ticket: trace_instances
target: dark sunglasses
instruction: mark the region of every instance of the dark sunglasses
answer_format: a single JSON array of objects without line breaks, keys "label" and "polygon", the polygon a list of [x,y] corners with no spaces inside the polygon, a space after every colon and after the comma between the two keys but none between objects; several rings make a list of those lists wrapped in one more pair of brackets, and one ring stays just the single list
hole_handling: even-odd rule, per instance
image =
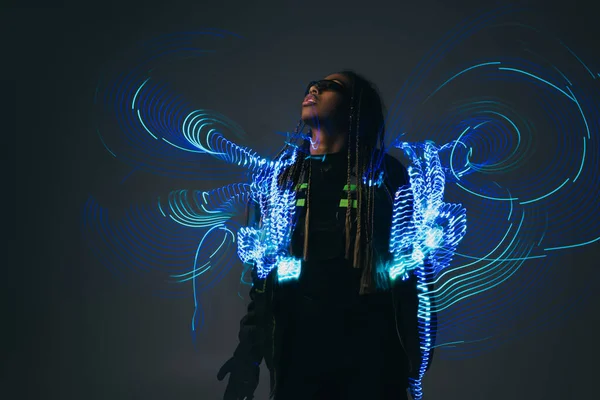
[{"label": "dark sunglasses", "polygon": [[331,80],[320,80],[316,81],[313,81],[309,83],[307,87],[305,92],[305,96],[309,94],[311,87],[315,86],[319,92],[328,90],[332,90],[337,91],[343,94],[347,93],[346,92],[346,88],[338,82]]}]

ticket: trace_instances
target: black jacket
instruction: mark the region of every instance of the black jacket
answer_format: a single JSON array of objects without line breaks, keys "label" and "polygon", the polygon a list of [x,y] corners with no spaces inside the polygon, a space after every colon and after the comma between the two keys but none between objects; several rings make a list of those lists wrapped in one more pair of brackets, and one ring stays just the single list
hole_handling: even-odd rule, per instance
[{"label": "black jacket", "polygon": [[[264,359],[270,372],[271,398],[275,395],[282,368],[281,361],[281,352],[283,337],[283,327],[287,326],[286,319],[290,314],[280,309],[285,302],[281,301],[286,295],[285,285],[279,285],[275,268],[265,279],[259,279],[254,268],[252,274],[253,285],[250,291],[250,301],[246,314],[240,321],[239,344],[235,351],[234,356],[259,364]],[[392,283],[391,289],[396,317],[397,336],[405,353],[408,364],[406,368],[410,377],[416,377],[422,361],[418,324],[418,296],[416,278],[412,275],[406,282],[398,279]],[[390,256],[388,252],[394,194],[399,187],[408,183],[407,171],[397,159],[387,155],[384,160],[385,172],[384,182],[376,191],[375,197],[374,250],[383,257]],[[247,209],[248,225],[260,223],[259,208],[250,202]],[[432,325],[435,330],[436,316],[432,315]],[[295,229],[302,229],[303,223],[297,224]],[[431,350],[429,357],[429,366],[433,355]],[[302,219],[302,210],[298,214]]]}]

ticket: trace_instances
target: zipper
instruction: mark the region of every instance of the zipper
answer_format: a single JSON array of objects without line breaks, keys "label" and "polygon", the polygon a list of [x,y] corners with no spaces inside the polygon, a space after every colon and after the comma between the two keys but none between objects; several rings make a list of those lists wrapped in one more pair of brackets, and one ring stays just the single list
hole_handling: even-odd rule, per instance
[{"label": "zipper", "polygon": [[385,190],[387,193],[392,203],[392,207],[393,205],[393,195],[392,197],[391,193],[388,188],[386,184],[385,186],[385,182],[383,185]]}]

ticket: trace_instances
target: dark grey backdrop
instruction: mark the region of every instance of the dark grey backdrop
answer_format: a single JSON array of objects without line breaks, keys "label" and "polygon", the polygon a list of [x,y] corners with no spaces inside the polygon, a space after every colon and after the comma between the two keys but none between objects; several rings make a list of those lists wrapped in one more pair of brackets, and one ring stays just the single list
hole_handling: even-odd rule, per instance
[{"label": "dark grey backdrop", "polygon": [[[275,2],[261,6],[242,1],[151,2],[132,4],[94,4],[2,12],[4,48],[3,85],[16,100],[16,114],[8,108],[8,121],[16,115],[16,209],[6,211],[15,222],[18,242],[8,250],[17,257],[4,266],[9,322],[3,330],[9,334],[2,378],[4,388],[14,386],[17,399],[218,399],[225,387],[214,378],[218,367],[228,358],[236,345],[238,324],[245,305],[236,296],[238,276],[233,272],[215,292],[208,311],[209,329],[201,339],[199,348],[193,348],[188,328],[192,309],[190,299],[165,301],[116,282],[108,272],[84,251],[79,232],[81,206],[90,193],[103,193],[104,197],[118,202],[119,192],[106,192],[123,171],[99,144],[92,121],[92,98],[102,64],[124,52],[137,41],[163,33],[212,27],[241,33],[247,40],[230,56],[237,61],[219,71],[198,71],[198,82],[190,81],[186,93],[203,92],[202,82],[212,78],[222,89],[200,97],[242,125],[257,141],[261,133],[294,129],[301,83],[349,66],[375,80],[388,102],[426,51],[459,21],[476,11],[476,2],[450,1],[328,3],[320,1]],[[466,361],[436,361],[424,385],[429,399],[589,399],[597,397],[598,347],[598,296],[592,296],[576,317],[536,337],[516,341],[482,357]],[[585,4],[573,1],[555,5],[539,2],[538,22],[591,53],[600,37],[591,2]],[[156,191],[182,187],[185,183],[158,179],[142,174],[131,180],[140,199]],[[574,251],[564,256],[565,265],[598,265],[598,247]],[[267,381],[265,373],[256,398],[266,399]]]}]

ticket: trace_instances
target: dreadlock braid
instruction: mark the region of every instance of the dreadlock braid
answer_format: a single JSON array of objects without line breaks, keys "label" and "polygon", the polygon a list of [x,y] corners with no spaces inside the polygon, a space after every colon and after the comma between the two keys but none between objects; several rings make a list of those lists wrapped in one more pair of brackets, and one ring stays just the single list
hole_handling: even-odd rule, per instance
[{"label": "dreadlock braid", "polygon": [[356,130],[354,135],[356,148],[355,152],[357,185],[356,189],[357,199],[357,227],[355,241],[353,266],[358,269],[361,265],[362,229],[362,216],[363,204],[362,200],[363,196],[362,175],[364,172],[362,166],[361,160],[360,143],[361,145],[359,128],[360,120],[360,114],[362,95],[362,87],[358,98]]},{"label": "dreadlock braid", "polygon": [[308,163],[308,182],[306,196],[306,208],[304,232],[303,260],[306,261],[308,256],[308,245],[309,231],[310,209],[310,198],[312,170],[312,163]]},{"label": "dreadlock braid", "polygon": [[[280,188],[291,188],[297,195],[298,189],[298,183],[303,181],[305,170],[305,164],[306,156],[309,152],[308,143],[305,139],[302,143],[295,162],[281,173],[278,178],[278,183]],[[293,138],[297,139],[304,127],[303,121],[301,119],[298,123],[294,132]],[[286,142],[286,144],[280,152],[274,157],[276,158],[291,147],[296,145]],[[289,251],[292,252],[292,243],[290,240],[289,247]],[[296,149],[293,151],[297,151],[297,147]]]},{"label": "dreadlock braid", "polygon": [[[309,150],[310,142],[305,140],[304,142],[297,160],[292,167],[295,167],[294,173],[289,175],[289,183],[290,181],[295,192],[296,198],[299,188],[300,184],[304,182],[304,178],[306,173],[306,156]],[[292,241],[290,241],[289,246],[290,255],[292,251]],[[303,256],[304,260],[306,260],[307,253],[305,249]],[[306,250],[307,244],[306,240],[304,245]],[[307,227],[305,221],[305,229]],[[307,236],[307,232],[305,232],[305,236]],[[308,202],[306,206],[308,209]],[[307,200],[308,198],[308,192],[307,194]]]},{"label": "dreadlock braid", "polygon": [[354,102],[354,95],[352,94],[350,101],[349,126],[349,130],[347,150],[348,155],[347,170],[347,203],[345,223],[345,231],[346,235],[345,246],[345,258],[348,260],[350,257],[351,229],[351,212],[352,208],[351,189],[351,175],[352,167],[351,169],[352,141],[354,138],[352,134],[353,130],[353,126]]}]

